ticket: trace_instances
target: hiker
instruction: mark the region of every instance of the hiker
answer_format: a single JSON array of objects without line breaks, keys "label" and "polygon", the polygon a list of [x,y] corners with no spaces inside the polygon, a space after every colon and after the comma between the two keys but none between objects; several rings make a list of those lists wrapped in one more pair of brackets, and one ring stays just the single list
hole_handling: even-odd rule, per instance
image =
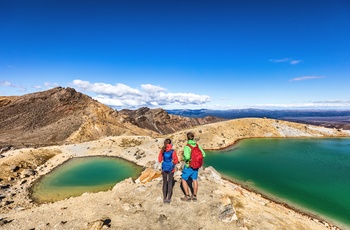
[{"label": "hiker", "polygon": [[[192,132],[188,132],[190,133],[187,133],[187,137],[188,141],[186,146],[184,148],[184,152],[183,159],[185,162],[183,169],[181,179],[182,177],[182,186],[185,193],[185,197],[181,198],[182,201],[197,201],[198,183],[197,179],[198,177],[198,169],[202,166],[203,162],[203,159],[206,155],[204,151],[200,145],[198,145],[194,139],[194,135]],[[190,196],[189,192],[189,188],[188,181],[190,177],[192,180],[192,196]]]},{"label": "hiker", "polygon": [[163,193],[163,202],[165,203],[169,203],[171,202],[173,183],[174,174],[175,170],[175,166],[178,162],[178,158],[176,153],[172,146],[171,141],[169,138],[164,141],[164,145],[160,151],[158,158],[159,163],[162,163],[162,167],[163,185],[162,189]]}]

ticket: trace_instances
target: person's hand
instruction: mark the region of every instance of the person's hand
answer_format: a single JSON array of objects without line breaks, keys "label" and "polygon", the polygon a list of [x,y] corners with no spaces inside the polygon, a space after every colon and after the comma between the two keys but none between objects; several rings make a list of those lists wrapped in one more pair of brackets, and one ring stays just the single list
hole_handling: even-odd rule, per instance
[{"label": "person's hand", "polygon": [[161,170],[161,166],[160,162],[156,161],[155,166],[154,164],[154,169],[157,170]]}]

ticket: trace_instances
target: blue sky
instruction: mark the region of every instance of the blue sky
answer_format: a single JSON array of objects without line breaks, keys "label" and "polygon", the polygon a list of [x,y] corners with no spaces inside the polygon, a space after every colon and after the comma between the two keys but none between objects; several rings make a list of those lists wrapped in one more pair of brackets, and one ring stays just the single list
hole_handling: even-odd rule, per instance
[{"label": "blue sky", "polygon": [[306,0],[229,1],[151,0],[145,1],[123,0],[85,1],[44,0],[0,0],[0,95],[19,95],[48,89],[56,86],[71,87],[117,109],[142,107],[227,109],[242,108],[321,108],[350,109],[350,0]]}]

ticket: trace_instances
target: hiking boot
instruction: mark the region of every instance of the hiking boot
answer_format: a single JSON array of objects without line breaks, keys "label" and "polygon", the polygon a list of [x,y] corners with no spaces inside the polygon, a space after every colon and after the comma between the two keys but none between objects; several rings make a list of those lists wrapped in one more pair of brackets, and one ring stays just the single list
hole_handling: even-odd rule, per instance
[{"label": "hiking boot", "polygon": [[181,201],[191,201],[191,197],[188,195],[184,196],[186,197],[181,198]]},{"label": "hiking boot", "polygon": [[194,195],[191,197],[192,201],[197,201],[197,197],[198,196]]}]

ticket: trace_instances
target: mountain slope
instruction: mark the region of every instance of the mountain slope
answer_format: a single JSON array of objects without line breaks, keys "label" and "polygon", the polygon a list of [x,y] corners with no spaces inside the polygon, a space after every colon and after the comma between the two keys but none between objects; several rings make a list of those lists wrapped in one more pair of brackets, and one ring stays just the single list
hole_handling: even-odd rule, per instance
[{"label": "mountain slope", "polygon": [[134,124],[141,128],[152,130],[161,134],[169,134],[184,129],[192,128],[193,127],[226,120],[224,119],[211,116],[207,116],[203,118],[194,118],[186,117],[175,115],[170,114],[163,109],[151,109],[145,107],[135,110],[129,110],[125,109],[118,112],[127,116],[129,121]]},{"label": "mountain slope", "polygon": [[142,129],[128,122],[123,115],[118,114],[118,112],[100,103],[88,96],[81,93],[77,92],[72,88],[66,88],[58,87],[45,91],[13,97],[0,97],[0,147],[8,146],[23,147],[43,146],[47,145],[82,142],[99,139],[100,137],[114,135],[151,135],[156,134],[151,131]]}]

